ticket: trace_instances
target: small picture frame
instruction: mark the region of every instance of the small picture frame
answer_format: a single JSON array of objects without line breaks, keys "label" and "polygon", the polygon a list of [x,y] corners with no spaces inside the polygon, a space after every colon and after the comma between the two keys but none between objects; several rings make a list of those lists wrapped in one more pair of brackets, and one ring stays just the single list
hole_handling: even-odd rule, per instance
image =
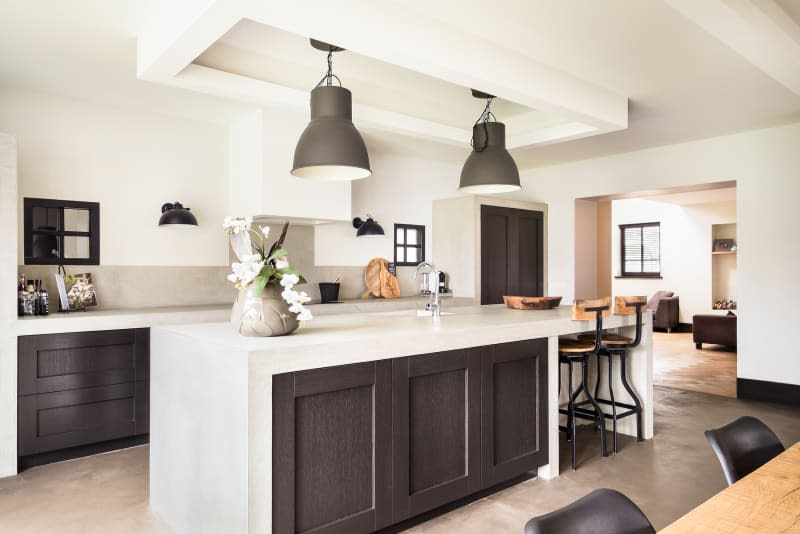
[{"label": "small picture frame", "polygon": [[713,243],[713,252],[732,252],[736,250],[736,245],[734,239],[715,239]]}]

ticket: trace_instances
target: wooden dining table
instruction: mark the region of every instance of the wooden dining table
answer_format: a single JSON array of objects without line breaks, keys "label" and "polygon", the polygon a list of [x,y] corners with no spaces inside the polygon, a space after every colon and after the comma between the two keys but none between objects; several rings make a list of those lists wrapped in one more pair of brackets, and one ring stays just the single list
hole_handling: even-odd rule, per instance
[{"label": "wooden dining table", "polygon": [[752,533],[800,533],[800,444],[799,442],[750,474],[709,499],[661,531],[662,534],[705,533],[735,533],[739,534]]}]

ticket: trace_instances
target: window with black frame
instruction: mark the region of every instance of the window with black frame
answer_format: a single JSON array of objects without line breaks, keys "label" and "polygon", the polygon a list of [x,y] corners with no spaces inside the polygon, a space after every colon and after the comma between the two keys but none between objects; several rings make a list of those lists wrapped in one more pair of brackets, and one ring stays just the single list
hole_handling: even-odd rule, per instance
[{"label": "window with black frame", "polygon": [[621,237],[621,277],[661,277],[660,238],[660,223],[656,222],[620,225]]},{"label": "window with black frame", "polygon": [[93,202],[69,201],[50,199],[25,198],[23,204],[24,248],[24,264],[29,265],[99,265],[99,203]]},{"label": "window with black frame", "polygon": [[394,224],[394,231],[395,253],[394,262],[396,266],[416,266],[421,262],[425,261],[425,227],[422,225],[400,224]]}]

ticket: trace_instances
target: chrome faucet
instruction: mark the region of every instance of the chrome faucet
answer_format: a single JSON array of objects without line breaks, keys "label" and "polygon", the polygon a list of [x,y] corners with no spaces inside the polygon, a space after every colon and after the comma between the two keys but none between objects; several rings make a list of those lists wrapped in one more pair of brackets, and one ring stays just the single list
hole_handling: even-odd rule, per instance
[{"label": "chrome faucet", "polygon": [[439,271],[434,264],[427,262],[421,262],[417,267],[413,277],[415,281],[423,269],[427,267],[433,275],[434,283],[434,289],[430,293],[429,300],[426,306],[426,310],[431,311],[433,319],[439,319],[441,315],[441,307],[439,289]]}]

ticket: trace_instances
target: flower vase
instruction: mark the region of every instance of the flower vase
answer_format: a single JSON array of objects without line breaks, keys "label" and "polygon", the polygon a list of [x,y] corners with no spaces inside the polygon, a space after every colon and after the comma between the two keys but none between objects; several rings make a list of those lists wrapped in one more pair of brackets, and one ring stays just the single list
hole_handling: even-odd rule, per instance
[{"label": "flower vase", "polygon": [[288,335],[296,330],[299,325],[296,314],[289,311],[289,305],[281,296],[282,288],[277,284],[269,284],[260,295],[256,295],[250,290],[240,291],[237,296],[232,309],[231,322],[233,327],[239,334],[249,337],[267,337]]}]

